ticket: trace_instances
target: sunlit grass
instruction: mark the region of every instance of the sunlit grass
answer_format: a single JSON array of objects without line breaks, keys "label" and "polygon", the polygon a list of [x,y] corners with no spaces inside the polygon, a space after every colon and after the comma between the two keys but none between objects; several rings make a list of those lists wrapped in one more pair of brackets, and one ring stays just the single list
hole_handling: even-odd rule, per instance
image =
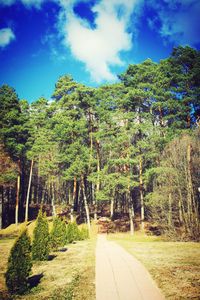
[{"label": "sunlit grass", "polygon": [[108,236],[108,239],[114,240],[127,250],[130,253],[140,260],[146,267],[163,292],[167,299],[200,299],[200,244],[191,242],[169,242],[165,241],[160,237],[147,236],[138,233],[133,236],[126,234],[113,234]]},{"label": "sunlit grass", "polygon": [[[134,236],[122,233],[114,234],[109,234],[107,238],[115,241],[140,260],[147,268],[167,299],[200,299],[200,244],[189,242],[171,242],[165,241],[162,237],[150,236],[136,232]],[[81,241],[74,244],[67,245],[67,251],[63,252],[54,252],[50,254],[56,255],[51,261],[34,263],[32,271],[32,276],[37,275],[42,275],[39,284],[32,288],[29,294],[23,296],[19,296],[15,299],[30,300],[49,299],[51,300],[60,299],[91,300],[95,300],[95,251],[97,227],[92,226],[91,234],[91,238],[85,241]],[[13,236],[13,231],[16,233],[14,225],[6,231],[5,238],[0,239],[0,299],[3,299],[3,295],[6,294],[6,290],[4,276],[7,266],[7,261],[10,250],[14,242],[14,238],[9,238]],[[34,228],[35,222],[31,222],[28,227],[29,233],[31,236]],[[50,228],[53,222],[50,222]]]},{"label": "sunlit grass", "polygon": [[[24,228],[27,227],[28,233],[32,238],[33,234],[33,231],[35,227],[36,221],[37,220],[33,220],[26,223],[25,222],[21,223],[17,224],[19,225],[12,224],[5,228],[0,230],[0,238],[4,238],[8,237],[9,238],[13,237],[17,237]],[[49,230],[51,230],[53,225],[52,218],[53,217],[49,217],[47,218],[49,225]]]}]

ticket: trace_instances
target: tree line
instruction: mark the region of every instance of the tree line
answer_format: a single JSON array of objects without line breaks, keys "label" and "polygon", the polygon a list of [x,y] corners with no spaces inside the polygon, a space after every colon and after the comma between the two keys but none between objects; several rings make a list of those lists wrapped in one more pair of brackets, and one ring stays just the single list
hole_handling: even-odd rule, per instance
[{"label": "tree line", "polygon": [[56,215],[56,205],[66,206],[70,212],[71,221],[77,213],[83,216],[90,228],[90,217],[97,219],[99,203],[106,201],[110,206],[110,217],[114,219],[116,215],[127,215],[130,222],[130,231],[134,232],[135,223],[138,218],[142,229],[144,229],[145,220],[160,223],[165,230],[192,238],[197,238],[200,230],[199,217],[200,212],[199,205],[200,190],[199,175],[200,149],[199,131],[200,119],[200,52],[191,47],[176,47],[168,58],[156,63],[149,59],[139,64],[131,64],[123,74],[119,75],[119,82],[94,88],[88,87],[75,81],[70,75],[61,76],[56,84],[51,102],[42,97],[32,103],[19,99],[13,88],[3,85],[0,89],[0,152],[1,168],[0,183],[1,189],[0,212],[0,226],[6,226],[14,219],[14,215],[9,215],[10,208],[15,206],[15,223],[23,219],[28,220],[29,205],[49,205],[52,209],[52,214]]}]

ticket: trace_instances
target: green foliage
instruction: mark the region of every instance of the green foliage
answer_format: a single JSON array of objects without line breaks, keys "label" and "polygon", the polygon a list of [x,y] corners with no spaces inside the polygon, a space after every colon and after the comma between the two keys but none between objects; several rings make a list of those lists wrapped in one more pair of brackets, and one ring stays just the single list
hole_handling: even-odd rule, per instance
[{"label": "green foliage", "polygon": [[40,210],[38,215],[35,228],[33,234],[32,254],[33,261],[34,260],[42,261],[44,260],[48,260],[50,250],[49,239],[49,233],[48,222],[46,218],[46,215],[42,213],[42,210]]},{"label": "green foliage", "polygon": [[89,232],[87,227],[86,226],[82,226],[79,230],[79,240],[84,240],[89,239]]},{"label": "green foliage", "polygon": [[153,220],[166,226],[168,231],[172,228],[176,232],[175,223],[179,223],[179,230],[178,234],[180,234],[180,227],[184,229],[184,236],[198,240],[200,229],[198,206],[199,198],[198,192],[199,182],[199,172],[198,168],[200,161],[200,155],[199,128],[192,137],[186,134],[185,134],[178,138],[173,139],[165,148],[160,158],[160,167],[150,169],[146,174],[146,179],[153,182],[153,192],[146,195],[146,206]]},{"label": "green foliage", "polygon": [[5,275],[6,279],[6,284],[10,293],[14,293],[21,294],[28,290],[28,284],[27,280],[31,271],[32,266],[31,255],[31,242],[26,230],[24,230],[18,238],[12,247],[8,261],[8,266],[7,271]]},{"label": "green foliage", "polygon": [[53,250],[57,250],[59,247],[63,247],[65,245],[66,239],[66,226],[65,221],[60,219],[59,217],[55,217],[53,221],[53,227],[50,236],[50,241],[51,247]]},{"label": "green foliage", "polygon": [[19,159],[24,151],[27,134],[24,127],[24,122],[22,114],[18,97],[14,89],[7,85],[3,85],[0,89],[0,139],[1,143],[3,142],[5,149],[9,154],[11,158],[15,161]]},{"label": "green foliage", "polygon": [[15,185],[18,169],[17,164],[13,162],[9,155],[8,154],[5,150],[2,144],[0,144],[0,186],[7,185],[7,186],[11,186]]},{"label": "green foliage", "polygon": [[[18,101],[18,97],[13,89],[5,85],[0,88],[0,162],[2,166],[0,178],[0,183],[6,187],[14,184],[16,180],[16,173],[22,172],[22,179],[26,176],[27,159],[34,160],[33,176],[32,183],[37,200],[51,202],[52,206],[62,202],[63,195],[69,195],[68,202],[73,207],[95,203],[96,210],[96,203],[103,200],[114,201],[114,210],[117,206],[120,212],[127,211],[132,206],[136,214],[140,213],[143,220],[142,212],[148,215],[149,203],[163,202],[165,197],[165,207],[172,207],[172,217],[178,209],[177,200],[181,194],[184,209],[179,224],[186,223],[185,228],[190,231],[193,216],[189,214],[187,207],[195,207],[193,203],[198,202],[197,178],[196,174],[191,174],[190,187],[186,181],[187,175],[183,170],[196,159],[194,154],[191,162],[186,162],[184,168],[179,168],[187,155],[186,150],[179,165],[169,163],[179,147],[177,143],[171,144],[170,156],[165,153],[171,142],[181,136],[183,132],[190,135],[194,128],[200,126],[200,82],[199,78],[200,68],[200,52],[187,46],[175,48],[170,57],[157,63],[148,59],[141,63],[129,65],[126,71],[119,76],[120,82],[95,88],[90,88],[74,81],[72,77],[67,75],[60,77],[56,84],[52,103],[42,97],[29,105],[26,101]],[[69,242],[78,239],[72,232],[69,225]],[[26,181],[21,180],[23,193],[19,196],[23,202]],[[4,196],[10,199],[9,193],[5,188]],[[168,165],[164,164],[163,156],[167,156]],[[195,215],[199,220],[199,209],[196,209]],[[189,216],[185,223],[184,215]],[[160,209],[153,214],[159,215]],[[168,188],[169,178],[171,190]],[[84,178],[83,186],[80,179]]]},{"label": "green foliage", "polygon": [[66,239],[68,243],[73,243],[71,242],[76,241],[80,239],[80,234],[78,226],[76,222],[71,222],[67,225],[66,238]]}]

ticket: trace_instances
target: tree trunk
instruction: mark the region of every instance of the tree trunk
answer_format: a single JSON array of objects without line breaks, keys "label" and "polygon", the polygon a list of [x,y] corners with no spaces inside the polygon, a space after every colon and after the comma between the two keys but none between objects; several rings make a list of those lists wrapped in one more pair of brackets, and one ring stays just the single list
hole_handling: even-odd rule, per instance
[{"label": "tree trunk", "polygon": [[42,188],[41,197],[41,204],[44,204],[45,198],[45,197],[46,183],[45,183]]},{"label": "tree trunk", "polygon": [[0,199],[0,231],[2,229],[3,219],[3,207],[4,193],[4,189],[2,185],[0,188],[1,192]]},{"label": "tree trunk", "polygon": [[[184,202],[184,198],[185,198],[184,194],[182,194],[182,189],[180,177],[178,177],[178,188],[179,200],[181,212],[181,218],[182,218],[186,233],[189,233],[190,231],[190,229],[188,213],[187,208],[188,210],[187,202],[188,201]],[[185,177],[186,183],[187,181],[188,176],[187,173],[187,167],[184,167]],[[180,211],[179,213],[179,218],[180,216]]]},{"label": "tree trunk", "polygon": [[188,211],[188,215],[190,223],[190,225],[192,225],[193,219],[193,214],[192,205],[193,199],[192,199],[194,194],[193,192],[193,188],[191,172],[191,144],[189,144],[187,148],[187,197]]},{"label": "tree trunk", "polygon": [[30,190],[32,178],[33,162],[33,160],[31,160],[31,164],[30,171],[29,180],[27,194],[26,201],[25,216],[25,222],[29,221],[28,220],[28,214],[29,200]]},{"label": "tree trunk", "polygon": [[55,218],[56,214],[55,201],[55,200],[54,196],[55,198],[54,187],[53,182],[51,182],[51,189],[52,193],[51,194],[51,198],[52,212],[52,216],[54,216]]},{"label": "tree trunk", "polygon": [[171,227],[172,227],[172,196],[171,191],[168,196],[168,211],[169,209],[168,214],[168,226]]},{"label": "tree trunk", "polygon": [[71,197],[71,191],[69,186],[68,195],[68,201],[70,209],[70,221],[73,222],[74,220],[73,216],[73,212],[72,201],[73,201]]},{"label": "tree trunk", "polygon": [[[98,139],[96,143],[97,159],[97,175],[96,190],[96,196],[99,192],[100,188],[100,173],[99,175],[100,171],[100,154],[99,145],[100,143]],[[95,196],[95,208],[94,219],[97,220],[97,201]]]},{"label": "tree trunk", "polygon": [[128,188],[127,195],[128,203],[129,213],[130,229],[130,234],[133,235],[134,235],[134,211],[133,204],[131,200],[132,200],[131,198],[130,183],[130,168],[131,167],[127,168],[128,173],[129,171],[128,176]]},{"label": "tree trunk", "polygon": [[82,188],[81,190],[81,184],[79,187],[79,184],[77,188],[78,192],[78,195],[76,203],[78,212],[80,212],[81,214],[82,210],[81,197],[81,192]]},{"label": "tree trunk", "polygon": [[199,225],[198,208],[195,202],[194,191],[194,189],[192,179],[192,159],[191,155],[192,147],[190,143],[187,148],[187,173],[188,175],[187,180],[188,178],[187,194],[188,208],[189,212],[190,226],[191,234],[194,236],[198,236],[199,234]]},{"label": "tree trunk", "polygon": [[114,194],[111,199],[110,208],[110,217],[112,220],[112,218],[114,214]]},{"label": "tree trunk", "polygon": [[39,204],[40,204],[39,193],[40,186],[40,182],[39,171],[38,172],[37,180],[35,194],[36,203]]},{"label": "tree trunk", "polygon": [[143,232],[144,228],[144,202],[143,187],[143,180],[142,176],[143,168],[142,163],[142,159],[140,156],[139,167],[139,174],[140,190],[140,197],[141,213],[141,229]]},{"label": "tree trunk", "polygon": [[73,187],[72,203],[70,203],[70,219],[72,223],[74,220],[74,208],[76,196],[77,190],[77,180],[76,176],[74,176]]},{"label": "tree trunk", "polygon": [[95,194],[94,190],[95,188],[93,182],[92,185],[92,195],[94,210],[94,221],[97,221],[97,202],[95,198]]},{"label": "tree trunk", "polygon": [[[91,111],[89,109],[89,129],[90,145],[90,153],[89,166],[89,170],[90,172],[91,165],[93,154],[93,120]],[[92,201],[94,209],[94,219],[96,222],[97,218],[97,206],[95,194],[94,189],[94,185],[92,182]]]},{"label": "tree trunk", "polygon": [[133,235],[134,235],[134,210],[133,205],[131,202],[129,205],[129,213],[130,227],[130,234]]},{"label": "tree trunk", "polygon": [[85,190],[84,179],[82,174],[81,179],[81,186],[83,195],[84,203],[86,214],[87,225],[88,227],[89,233],[90,231],[90,220],[89,209],[86,196]]},{"label": "tree trunk", "polygon": [[18,219],[19,205],[19,199],[20,183],[20,175],[18,175],[17,178],[17,185],[16,196],[16,200],[15,215],[15,224],[17,227],[18,223]]},{"label": "tree trunk", "polygon": [[179,200],[178,204],[179,210],[179,221],[181,225],[183,224],[185,228],[186,232],[188,232],[188,224],[187,220],[184,206],[182,193],[181,191],[180,182],[178,182],[179,186],[178,188]]},{"label": "tree trunk", "polygon": [[183,222],[182,206],[182,203],[180,198],[179,197],[178,203],[179,217],[179,221],[181,225]]}]

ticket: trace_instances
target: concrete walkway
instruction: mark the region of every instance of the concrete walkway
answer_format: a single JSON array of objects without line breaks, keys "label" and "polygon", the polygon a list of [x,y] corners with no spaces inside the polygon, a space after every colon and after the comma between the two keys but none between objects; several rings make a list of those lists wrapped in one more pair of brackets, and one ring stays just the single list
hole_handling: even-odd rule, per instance
[{"label": "concrete walkway", "polygon": [[108,241],[107,242],[106,235],[99,235],[97,240],[96,257],[96,300],[163,300],[164,298],[147,271],[141,263],[121,247],[114,242]]}]

